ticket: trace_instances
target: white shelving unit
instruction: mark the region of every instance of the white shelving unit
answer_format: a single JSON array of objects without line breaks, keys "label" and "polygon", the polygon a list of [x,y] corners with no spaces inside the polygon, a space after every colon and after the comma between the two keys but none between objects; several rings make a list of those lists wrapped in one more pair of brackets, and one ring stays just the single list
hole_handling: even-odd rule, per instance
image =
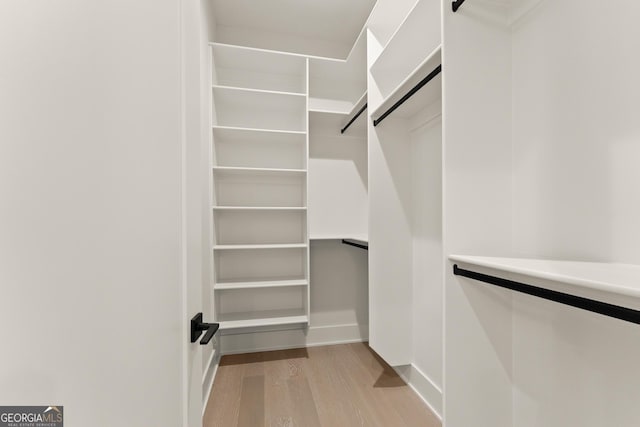
[{"label": "white shelving unit", "polygon": [[222,331],[300,325],[309,325],[309,286],[307,212],[307,60],[303,57],[248,48],[213,43],[211,47],[212,61],[212,97],[211,196],[213,232],[212,239],[214,307],[215,317]]}]

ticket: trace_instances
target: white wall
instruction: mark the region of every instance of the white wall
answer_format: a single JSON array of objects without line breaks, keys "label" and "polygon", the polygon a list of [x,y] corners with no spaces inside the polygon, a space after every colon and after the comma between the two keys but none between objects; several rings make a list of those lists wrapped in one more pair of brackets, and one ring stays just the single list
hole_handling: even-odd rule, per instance
[{"label": "white wall", "polygon": [[0,17],[0,118],[0,289],[0,341],[3,349],[0,359],[0,401],[4,404],[64,405],[68,425],[114,426],[181,425],[181,355],[183,332],[180,274],[180,29],[179,4],[176,0],[87,2],[76,0],[2,2]]},{"label": "white wall", "polygon": [[[596,0],[570,0],[561,2],[527,2],[534,8],[513,27],[514,189],[514,233],[515,255],[640,264],[640,201],[638,160],[640,156],[640,95],[638,50],[640,6],[637,2],[624,1],[613,4]],[[640,381],[640,329],[635,325],[520,295],[514,299],[514,426],[636,426],[640,424],[640,412],[637,407],[637,388]]]}]

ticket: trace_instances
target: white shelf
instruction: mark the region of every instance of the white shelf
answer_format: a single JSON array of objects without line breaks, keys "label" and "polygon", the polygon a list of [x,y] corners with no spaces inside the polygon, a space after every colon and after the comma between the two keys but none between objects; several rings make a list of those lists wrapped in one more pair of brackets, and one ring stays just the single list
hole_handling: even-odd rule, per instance
[{"label": "white shelf", "polygon": [[306,131],[284,130],[276,129],[256,128],[244,127],[226,126],[214,125],[212,127],[215,132],[223,132],[230,135],[232,133],[265,133],[272,134],[295,135],[306,135]]},{"label": "white shelf", "polygon": [[228,290],[247,289],[266,288],[287,287],[306,286],[308,285],[308,281],[304,279],[298,280],[290,280],[268,281],[235,282],[227,282],[217,283],[213,286],[215,290]]},{"label": "white shelf", "polygon": [[456,255],[450,255],[449,260],[469,266],[475,266],[495,270],[502,276],[510,274],[515,274],[543,280],[535,282],[535,286],[551,288],[546,281],[555,282],[561,286],[553,289],[573,294],[575,290],[595,291],[606,296],[614,297],[618,303],[625,300],[637,307],[640,302],[640,265],[605,263],[534,259],[489,257]]},{"label": "white shelf", "polygon": [[266,173],[273,174],[286,174],[303,175],[307,173],[307,171],[303,169],[293,169],[271,168],[240,167],[215,166],[212,168],[215,173],[238,174]]},{"label": "white shelf", "polygon": [[305,207],[275,207],[245,206],[213,206],[212,209],[222,211],[305,211],[308,209]]},{"label": "white shelf", "polygon": [[309,97],[309,112],[321,112],[346,115],[353,107],[353,103],[348,101],[331,99],[313,98]]},{"label": "white shelf", "polygon": [[308,323],[309,319],[302,309],[293,309],[291,310],[282,310],[254,311],[242,313],[233,313],[223,314],[219,316],[218,320],[221,330],[232,329],[256,327],[272,326],[298,324],[303,324]]},{"label": "white shelf", "polygon": [[391,89],[396,86],[405,76],[418,66],[428,54],[441,44],[440,21],[440,3],[426,0],[418,0],[383,49],[381,53],[372,65],[370,69],[376,83],[384,96],[390,93]]},{"label": "white shelf", "polygon": [[264,89],[259,89],[243,87],[236,86],[218,85],[212,85],[212,90],[224,90],[244,92],[257,94],[258,97],[261,94],[274,95],[296,97],[300,97],[305,98],[306,94],[302,93],[281,91],[268,90]]},{"label": "white shelf", "polygon": [[[428,56],[397,86],[392,91],[372,113],[371,116],[376,119],[392,106],[439,65],[441,65],[441,46],[439,46]],[[412,116],[429,105],[441,99],[442,93],[442,72],[441,72],[431,80],[396,110],[393,112],[393,116],[398,117],[407,118]]]},{"label": "white shelf", "polygon": [[291,244],[245,244],[223,245],[216,245],[212,248],[219,251],[222,250],[249,250],[272,249],[286,249],[305,248],[308,246],[304,243],[293,243]]}]

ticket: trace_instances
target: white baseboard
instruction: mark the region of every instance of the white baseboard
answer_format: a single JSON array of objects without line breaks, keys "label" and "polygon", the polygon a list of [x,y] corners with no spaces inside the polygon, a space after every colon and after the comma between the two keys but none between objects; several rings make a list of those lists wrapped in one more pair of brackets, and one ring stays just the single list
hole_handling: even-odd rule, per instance
[{"label": "white baseboard", "polygon": [[203,373],[203,383],[202,381],[203,392],[202,415],[204,415],[210,396],[217,371],[219,365],[220,357],[219,352],[214,350],[211,355],[209,359],[205,369]]},{"label": "white baseboard", "polygon": [[442,415],[443,401],[442,390],[430,380],[428,376],[423,373],[420,369],[413,365],[408,365],[394,368],[396,371],[403,379],[416,393],[425,403],[438,418],[442,421]]},{"label": "white baseboard", "polygon": [[335,325],[311,327],[307,330],[301,329],[270,331],[223,335],[220,338],[221,355],[229,354],[246,353],[308,347],[368,341],[368,327],[356,324],[347,324],[345,325]]}]

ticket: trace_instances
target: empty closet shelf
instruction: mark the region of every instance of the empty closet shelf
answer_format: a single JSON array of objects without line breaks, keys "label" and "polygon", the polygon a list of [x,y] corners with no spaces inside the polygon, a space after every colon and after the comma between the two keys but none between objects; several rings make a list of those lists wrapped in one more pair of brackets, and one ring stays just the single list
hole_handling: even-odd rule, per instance
[{"label": "empty closet shelf", "polygon": [[308,209],[305,207],[288,207],[284,206],[280,207],[276,206],[213,206],[213,210],[222,211],[305,211]]},{"label": "empty closet shelf", "polygon": [[271,249],[286,249],[305,248],[308,246],[304,243],[295,243],[293,244],[248,244],[226,245],[216,245],[212,248],[219,251],[222,250],[248,250]]},{"label": "empty closet shelf", "polygon": [[242,167],[233,167],[219,166],[215,166],[212,168],[215,174],[224,174],[228,175],[233,174],[237,175],[246,174],[271,174],[294,175],[303,175],[308,172],[304,169],[295,169],[273,168]]},{"label": "empty closet shelf", "polygon": [[640,266],[634,265],[534,259],[505,258],[451,255],[449,260],[459,263],[454,266],[454,274],[490,284],[607,316],[640,324]]},{"label": "empty closet shelf", "polygon": [[218,320],[221,330],[256,327],[275,326],[282,325],[303,324],[308,323],[309,317],[299,309],[292,309],[288,310],[255,311],[244,313],[235,313],[221,314]]},{"label": "empty closet shelf", "polygon": [[309,281],[302,279],[298,280],[284,280],[262,281],[229,282],[221,282],[214,285],[214,290],[227,290],[246,289],[269,288],[284,287],[307,286]]},{"label": "empty closet shelf", "polygon": [[275,129],[261,128],[239,127],[235,126],[225,126],[215,125],[211,128],[217,133],[229,135],[238,134],[261,134],[259,133],[268,134],[297,135],[306,135],[306,131],[286,130]]},{"label": "empty closet shelf", "polygon": [[272,94],[286,96],[306,97],[306,94],[302,93],[272,90],[260,89],[244,87],[235,86],[219,85],[211,85],[214,90],[242,91],[245,92],[258,94]]}]

